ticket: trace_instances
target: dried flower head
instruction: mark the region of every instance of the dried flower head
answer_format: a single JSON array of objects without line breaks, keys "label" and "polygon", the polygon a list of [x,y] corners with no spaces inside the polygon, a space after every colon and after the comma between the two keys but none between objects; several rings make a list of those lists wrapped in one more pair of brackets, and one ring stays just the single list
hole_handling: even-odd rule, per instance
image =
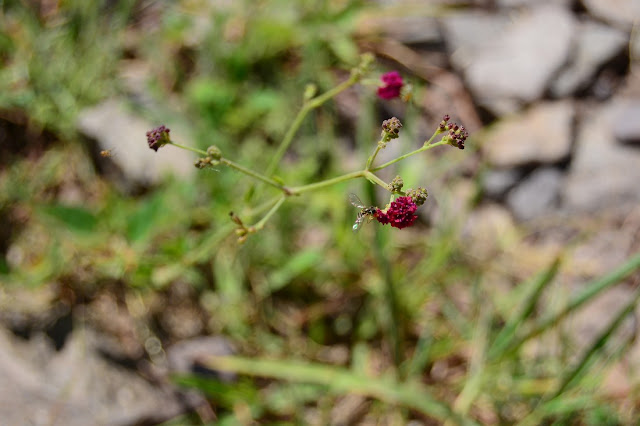
[{"label": "dried flower head", "polygon": [[403,80],[400,74],[396,71],[391,71],[382,75],[381,79],[384,85],[378,88],[377,93],[379,98],[387,100],[395,98],[400,96],[403,85]]},{"label": "dried flower head", "polygon": [[377,210],[375,216],[376,219],[382,224],[389,224],[393,227],[400,229],[407,227],[412,226],[417,218],[416,212],[417,206],[411,198],[407,196],[399,197],[394,201],[390,203],[389,207],[385,210]]},{"label": "dried flower head", "polygon": [[169,135],[171,129],[164,127],[166,126],[162,125],[157,127],[146,133],[147,141],[150,148],[156,151],[161,147],[171,142]]}]

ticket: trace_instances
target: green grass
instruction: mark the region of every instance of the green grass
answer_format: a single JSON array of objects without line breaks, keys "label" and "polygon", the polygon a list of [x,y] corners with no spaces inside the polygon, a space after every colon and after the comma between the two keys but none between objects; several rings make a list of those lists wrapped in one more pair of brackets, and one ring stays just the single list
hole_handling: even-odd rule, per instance
[{"label": "green grass", "polygon": [[[558,259],[527,282],[512,281],[505,295],[492,284],[491,261],[478,265],[461,234],[465,215],[450,207],[454,193],[431,194],[439,201],[443,219],[434,227],[418,226],[413,236],[371,223],[356,235],[350,230],[357,211],[346,202],[350,191],[373,203],[374,187],[364,180],[340,184],[286,202],[261,231],[238,246],[229,210],[248,218],[254,208],[278,195],[277,189],[241,180],[233,170],[199,174],[192,180],[169,179],[134,196],[121,193],[98,171],[74,125],[79,110],[114,95],[133,97],[117,73],[131,59],[150,65],[144,92],[155,102],[140,106],[138,113],[154,120],[169,116],[194,129],[198,150],[215,143],[239,163],[267,171],[301,105],[306,84],[315,84],[320,94],[345,81],[359,54],[352,28],[367,5],[360,2],[264,2],[256,12],[245,2],[226,10],[191,9],[188,2],[175,2],[153,14],[133,2],[119,1],[110,9],[98,9],[93,2],[63,1],[56,15],[45,17],[18,1],[0,2],[0,110],[26,116],[22,155],[10,154],[0,172],[0,218],[12,225],[0,265],[0,280],[4,289],[53,287],[74,294],[77,303],[89,303],[105,292],[115,293],[127,311],[135,299],[145,306],[136,317],[167,345],[179,339],[159,322],[164,310],[182,301],[172,300],[173,290],[182,283],[191,287],[190,301],[203,311],[204,334],[224,335],[238,347],[238,356],[207,359],[212,368],[237,372],[238,380],[228,383],[200,377],[176,377],[176,383],[205,391],[222,424],[246,424],[249,418],[264,424],[302,424],[313,409],[321,419],[330,419],[331,409],[348,393],[366,397],[368,416],[402,423],[415,418],[457,424],[603,424],[625,424],[634,416],[606,398],[599,385],[608,368],[625,354],[631,342],[616,337],[621,325],[637,305],[637,295],[620,309],[592,343],[570,358],[561,354],[573,349],[569,341],[556,352],[533,356],[524,348],[558,331],[568,316],[639,270],[640,255],[635,255],[605,276],[593,279],[560,310],[548,309],[541,300],[557,296],[562,260]],[[347,164],[363,165],[379,137],[381,109],[368,87],[360,89],[357,121],[346,124],[331,101],[305,111],[277,178],[300,185],[351,171]],[[399,173],[421,187],[459,167],[470,152],[451,151],[397,164]],[[57,137],[50,145],[31,147],[28,129],[44,129]],[[405,108],[404,128],[415,129],[423,111],[415,105]],[[206,16],[212,24],[193,44],[198,15]],[[419,136],[402,140],[402,153],[418,148]],[[195,414],[167,424],[202,424]],[[450,172],[445,183],[452,188],[463,178]],[[508,313],[496,301],[509,301]]]}]

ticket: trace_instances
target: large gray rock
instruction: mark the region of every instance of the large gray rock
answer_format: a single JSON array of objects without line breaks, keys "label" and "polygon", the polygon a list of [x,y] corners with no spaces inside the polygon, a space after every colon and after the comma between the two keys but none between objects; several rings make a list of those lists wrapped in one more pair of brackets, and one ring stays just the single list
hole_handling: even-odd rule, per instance
[{"label": "large gray rock", "polygon": [[[155,152],[148,147],[146,139],[146,132],[156,126],[137,116],[121,102],[114,100],[108,100],[101,104],[81,112],[78,122],[79,130],[87,136],[97,141],[101,150],[112,150],[112,157],[105,160],[112,160],[120,169],[129,183],[142,184],[151,184],[157,182],[166,174],[173,174],[183,177],[191,176],[196,170],[193,165],[194,159],[194,154],[174,147],[165,147]],[[186,133],[168,123],[172,139],[181,144],[190,145],[192,141]]]},{"label": "large gray rock", "polygon": [[575,25],[574,17],[567,9],[555,4],[547,4],[526,10],[515,16],[509,24],[505,16],[479,16],[465,15],[444,19],[443,24],[452,55],[452,63],[463,73],[470,88],[479,103],[499,115],[517,110],[522,104],[532,102],[542,96],[550,80],[565,62],[570,51]]},{"label": "large gray rock", "polygon": [[577,30],[577,38],[574,49],[572,49],[570,65],[552,82],[551,91],[555,96],[560,97],[568,95],[588,84],[602,64],[611,59],[625,48],[628,40],[628,36],[623,31],[591,21],[586,21],[579,24]]},{"label": "large gray rock", "polygon": [[584,5],[593,16],[604,19],[617,25],[622,28],[631,29],[632,25],[640,19],[640,1],[636,0],[582,0]]},{"label": "large gray rock", "polygon": [[570,153],[572,140],[572,126],[574,114],[573,104],[569,101],[558,101],[541,103],[521,114],[501,120],[498,124],[488,130],[483,137],[482,151],[488,162],[496,167],[507,168],[536,163],[555,163],[568,157]]},{"label": "large gray rock", "polygon": [[624,204],[640,203],[640,150],[634,147],[616,142],[614,127],[617,122],[617,115],[616,101],[612,101],[594,111],[587,113],[580,122],[576,142],[576,148],[563,192],[564,203],[570,211],[591,211]]},{"label": "large gray rock", "polygon": [[640,145],[640,97],[636,98],[617,99],[612,103],[610,116],[612,121],[611,123],[614,135],[617,141],[628,144]]},{"label": "large gray rock", "polygon": [[178,396],[170,389],[150,383],[130,371],[109,364],[99,356],[81,333],[74,333],[60,352],[56,352],[43,337],[24,342],[16,339],[4,329],[0,330],[0,425],[46,425],[50,426],[123,425],[157,423],[168,420],[183,412],[184,408]]}]

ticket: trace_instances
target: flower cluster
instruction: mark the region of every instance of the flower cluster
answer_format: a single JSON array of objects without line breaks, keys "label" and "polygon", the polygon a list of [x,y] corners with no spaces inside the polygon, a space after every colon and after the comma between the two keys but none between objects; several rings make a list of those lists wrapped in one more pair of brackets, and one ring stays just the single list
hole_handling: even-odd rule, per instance
[{"label": "flower cluster", "polygon": [[439,130],[442,132],[450,132],[445,137],[448,141],[449,145],[455,146],[460,149],[464,149],[464,144],[466,140],[469,135],[467,131],[464,126],[460,126],[456,123],[449,123],[450,117],[449,115],[445,115],[439,125]]},{"label": "flower cluster", "polygon": [[407,227],[412,226],[417,217],[415,214],[417,207],[416,203],[413,201],[411,197],[403,196],[390,203],[389,207],[385,210],[377,209],[375,216],[376,220],[382,224],[389,224],[393,227],[400,229]]},{"label": "flower cluster", "polygon": [[391,140],[399,137],[400,130],[403,126],[399,119],[395,117],[391,118],[383,121],[382,126],[382,130],[381,135],[382,139],[381,143],[385,144]]},{"label": "flower cluster", "polygon": [[395,98],[400,96],[403,85],[403,80],[400,74],[396,71],[392,71],[386,73],[381,76],[381,80],[385,84],[377,89],[377,94],[379,98],[387,100]]},{"label": "flower cluster", "polygon": [[146,135],[149,148],[157,152],[159,148],[171,142],[169,135],[171,129],[164,127],[166,126],[162,125],[155,128],[150,131],[146,132]]}]

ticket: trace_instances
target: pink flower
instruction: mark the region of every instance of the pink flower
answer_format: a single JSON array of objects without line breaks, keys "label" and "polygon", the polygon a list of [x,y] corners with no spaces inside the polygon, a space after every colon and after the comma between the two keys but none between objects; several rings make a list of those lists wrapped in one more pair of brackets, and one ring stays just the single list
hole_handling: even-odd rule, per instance
[{"label": "pink flower", "polygon": [[384,85],[378,88],[377,93],[378,97],[387,100],[395,98],[400,96],[400,92],[403,86],[403,80],[400,74],[396,71],[391,71],[382,75],[381,79]]},{"label": "pink flower", "polygon": [[414,214],[417,210],[417,206],[411,198],[407,196],[402,197],[398,197],[395,201],[391,202],[386,211],[380,210],[376,210],[375,218],[382,224],[389,224],[393,227],[400,229],[407,227],[412,226],[418,216]]}]

